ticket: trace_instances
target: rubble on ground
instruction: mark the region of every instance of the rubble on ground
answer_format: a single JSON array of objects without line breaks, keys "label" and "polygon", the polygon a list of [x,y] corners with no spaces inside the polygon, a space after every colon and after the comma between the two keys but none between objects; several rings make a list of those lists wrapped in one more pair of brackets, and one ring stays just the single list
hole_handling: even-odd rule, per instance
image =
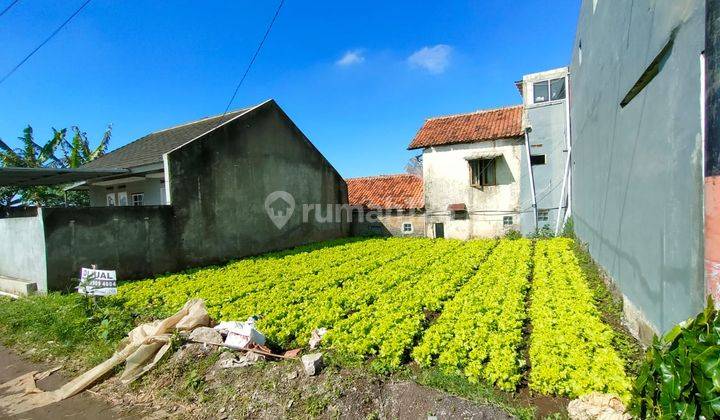
[{"label": "rubble on ground", "polygon": [[312,353],[314,354],[303,355],[301,359],[305,371],[308,376],[314,376],[320,373],[323,366],[323,362],[322,353]]},{"label": "rubble on ground", "polygon": [[616,395],[605,394],[594,392],[571,401],[568,405],[568,415],[573,420],[624,420],[633,418],[626,413],[625,407],[620,399]]}]

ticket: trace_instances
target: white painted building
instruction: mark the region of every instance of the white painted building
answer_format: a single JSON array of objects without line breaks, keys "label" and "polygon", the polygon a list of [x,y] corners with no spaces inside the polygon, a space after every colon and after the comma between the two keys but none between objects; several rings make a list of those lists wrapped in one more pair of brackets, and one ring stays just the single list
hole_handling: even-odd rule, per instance
[{"label": "white painted building", "polygon": [[426,236],[462,239],[501,236],[512,230],[529,234],[546,225],[553,227],[558,208],[563,209],[567,206],[563,200],[567,192],[566,163],[566,82],[567,68],[526,75],[517,85],[523,97],[523,105],[431,118],[426,121],[409,146],[409,150],[422,149],[426,220]]}]

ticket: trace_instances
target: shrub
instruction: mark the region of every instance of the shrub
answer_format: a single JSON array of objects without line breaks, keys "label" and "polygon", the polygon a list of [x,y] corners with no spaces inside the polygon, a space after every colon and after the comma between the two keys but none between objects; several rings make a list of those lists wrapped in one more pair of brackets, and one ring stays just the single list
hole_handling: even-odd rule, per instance
[{"label": "shrub", "polygon": [[641,418],[674,418],[693,419],[703,416],[708,419],[720,417],[720,316],[709,297],[707,308],[695,318],[684,322],[676,326],[660,339],[655,337],[652,346],[648,349],[645,360],[633,388],[633,397],[630,408],[632,413]]}]

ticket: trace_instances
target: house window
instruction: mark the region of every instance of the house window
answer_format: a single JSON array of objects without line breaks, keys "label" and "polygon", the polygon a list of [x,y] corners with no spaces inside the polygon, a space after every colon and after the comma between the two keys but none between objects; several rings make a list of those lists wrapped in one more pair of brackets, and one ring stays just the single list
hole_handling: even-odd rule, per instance
[{"label": "house window", "polygon": [[445,237],[444,230],[444,224],[442,223],[436,223],[434,224],[435,230],[435,238],[443,238]]},{"label": "house window", "polygon": [[471,185],[477,187],[496,185],[496,161],[495,157],[490,159],[477,159],[469,161],[471,172]]},{"label": "house window", "polygon": [[412,223],[403,223],[402,230],[405,234],[413,233],[413,227]]},{"label": "house window", "polygon": [[117,193],[117,205],[120,206],[127,206],[128,204],[128,195],[126,191],[121,191]]},{"label": "house window", "polygon": [[110,193],[107,193],[106,198],[106,203],[108,207],[112,207],[116,205],[116,196],[114,192]]},{"label": "house window", "polygon": [[566,95],[565,90],[565,79],[563,78],[556,79],[534,83],[533,87],[534,103],[540,103],[558,100],[565,99]]},{"label": "house window", "polygon": [[143,204],[144,198],[144,194],[142,193],[131,194],[132,201],[132,205],[135,206],[142,206]]},{"label": "house window", "polygon": [[512,226],[513,224],[513,216],[504,216],[503,219],[503,226]]},{"label": "house window", "polygon": [[546,156],[544,155],[531,155],[530,158],[531,165],[545,165],[546,163]]},{"label": "house window", "polygon": [[565,78],[560,78],[556,79],[550,81],[550,99],[553,101],[558,100],[565,99],[566,95],[565,88]]},{"label": "house window", "polygon": [[549,210],[545,209],[546,210],[538,210],[538,221],[547,222],[549,219]]}]

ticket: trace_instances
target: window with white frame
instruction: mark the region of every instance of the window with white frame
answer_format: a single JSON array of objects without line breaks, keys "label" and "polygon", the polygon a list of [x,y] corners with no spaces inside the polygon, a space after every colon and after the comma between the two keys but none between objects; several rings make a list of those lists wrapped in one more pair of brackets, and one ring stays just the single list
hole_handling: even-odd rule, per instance
[{"label": "window with white frame", "polygon": [[513,216],[504,216],[503,219],[503,226],[512,226],[513,224]]},{"label": "window with white frame", "polygon": [[545,209],[540,209],[542,210],[538,210],[538,221],[546,222],[549,221],[549,210]]},{"label": "window with white frame", "polygon": [[135,193],[131,195],[132,203],[133,206],[141,206],[143,205],[144,197],[144,193]]},{"label": "window with white frame", "polygon": [[534,102],[535,104],[565,99],[566,95],[565,81],[564,77],[555,79],[538,82],[533,84],[533,92]]},{"label": "window with white frame", "polygon": [[407,223],[403,223],[402,230],[404,234],[408,234],[413,233],[413,227],[412,223],[405,222]]}]

